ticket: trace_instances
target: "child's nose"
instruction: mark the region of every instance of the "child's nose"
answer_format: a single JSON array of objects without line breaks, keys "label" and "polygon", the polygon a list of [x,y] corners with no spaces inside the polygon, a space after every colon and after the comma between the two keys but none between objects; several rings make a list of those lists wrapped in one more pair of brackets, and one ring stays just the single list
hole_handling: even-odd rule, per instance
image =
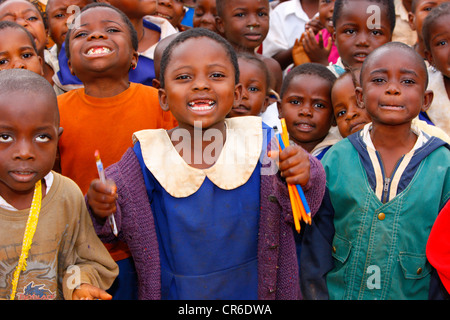
[{"label": "child's nose", "polygon": [[359,46],[369,46],[368,37],[368,35],[364,32],[359,32],[358,36],[357,34],[357,38],[356,45]]},{"label": "child's nose", "polygon": [[386,94],[391,95],[398,95],[402,92],[399,89],[399,85],[392,81],[387,84],[386,93]]},{"label": "child's nose", "polygon": [[171,7],[172,5],[172,0],[158,0],[158,5],[162,5],[164,6]]},{"label": "child's nose", "polygon": [[104,33],[99,31],[95,31],[91,33],[88,38],[89,40],[102,39],[106,39],[107,37],[106,33]]},{"label": "child's nose", "polygon": [[12,68],[17,69],[26,69],[26,66],[22,59],[14,59],[12,62]]},{"label": "child's nose", "polygon": [[299,115],[306,116],[311,116],[312,114],[311,108],[308,103],[303,103],[299,108],[299,112],[298,110]]},{"label": "child's nose", "polygon": [[16,144],[16,148],[14,154],[14,158],[16,159],[25,160],[29,160],[34,158],[34,155],[32,146],[27,139],[19,139]]}]

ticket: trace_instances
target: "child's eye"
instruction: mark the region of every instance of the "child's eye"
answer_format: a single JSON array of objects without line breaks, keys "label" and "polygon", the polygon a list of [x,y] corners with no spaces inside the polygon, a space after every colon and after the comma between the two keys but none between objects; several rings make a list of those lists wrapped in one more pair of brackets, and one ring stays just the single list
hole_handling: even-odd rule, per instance
[{"label": "child's eye", "polygon": [[300,105],[301,103],[300,99],[292,99],[288,102],[291,104],[296,105]]},{"label": "child's eye", "polygon": [[111,33],[120,32],[120,30],[116,28],[110,28],[106,30],[108,31],[106,32]]},{"label": "child's eye", "polygon": [[4,65],[8,63],[8,60],[6,59],[0,59],[0,65]]},{"label": "child's eye", "polygon": [[240,12],[241,13],[237,13],[233,16],[238,17],[243,17],[246,15],[244,13]]},{"label": "child's eye", "polygon": [[74,38],[78,38],[87,36],[87,32],[81,31],[77,33],[74,35]]},{"label": "child's eye", "polygon": [[211,77],[214,78],[223,78],[226,76],[222,73],[218,72],[215,72],[211,74]]},{"label": "child's eye", "polygon": [[442,41],[438,41],[436,45],[439,46],[443,46],[447,44],[447,40],[440,40]]},{"label": "child's eye", "polygon": [[337,112],[336,116],[337,118],[345,115],[346,114],[346,110],[341,110]]},{"label": "child's eye", "polygon": [[259,12],[258,15],[259,16],[261,17],[269,15],[265,12]]},{"label": "child's eye", "polygon": [[61,13],[54,15],[54,18],[59,19],[66,17],[65,16],[65,15]]},{"label": "child's eye", "polygon": [[22,58],[27,59],[28,59],[34,56],[32,53],[24,53],[23,55],[22,53]]},{"label": "child's eye", "polygon": [[376,83],[383,83],[384,81],[384,79],[382,78],[374,78],[370,81]]},{"label": "child's eye", "polygon": [[44,134],[41,134],[37,136],[36,139],[37,142],[46,142],[50,141],[50,137],[48,135]]},{"label": "child's eye", "polygon": [[317,108],[323,109],[327,107],[322,103],[314,103],[314,105],[313,106]]},{"label": "child's eye", "polygon": [[258,92],[261,90],[257,87],[253,86],[249,87],[248,86],[248,91],[253,92]]},{"label": "child's eye", "polygon": [[12,137],[8,134],[0,134],[0,142],[6,143],[4,142],[10,142],[12,141]]},{"label": "child's eye", "polygon": [[32,22],[39,20],[38,19],[36,16],[32,16],[26,19],[29,21],[33,21]]},{"label": "child's eye", "polygon": [[373,30],[372,33],[374,35],[383,35],[383,33],[379,30]]},{"label": "child's eye", "polygon": [[346,29],[345,31],[344,29],[344,34],[354,34],[356,31],[353,29]]},{"label": "child's eye", "polygon": [[417,82],[415,80],[411,79],[407,79],[403,80],[403,83],[408,84],[414,84]]},{"label": "child's eye", "polygon": [[186,75],[182,74],[184,75],[180,75],[176,76],[175,80],[186,80],[190,79],[190,76]]}]

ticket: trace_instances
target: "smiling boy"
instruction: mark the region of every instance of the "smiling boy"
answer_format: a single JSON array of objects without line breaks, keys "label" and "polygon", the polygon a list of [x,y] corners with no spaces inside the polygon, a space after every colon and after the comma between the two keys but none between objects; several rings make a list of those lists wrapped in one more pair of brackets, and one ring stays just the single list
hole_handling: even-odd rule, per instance
[{"label": "smiling boy", "polygon": [[439,289],[432,285],[432,268],[426,259],[425,248],[430,229],[440,210],[450,198],[450,151],[447,143],[420,130],[412,123],[420,111],[428,108],[432,98],[432,92],[426,90],[428,79],[424,61],[412,48],[402,43],[392,42],[375,49],[364,62],[361,71],[361,86],[356,89],[358,103],[364,105],[372,121],[361,130],[338,143],[326,154],[322,161],[327,175],[327,186],[334,216],[335,235],[330,237],[330,254],[333,258],[334,267],[326,276],[330,299],[424,299],[439,297]]}]

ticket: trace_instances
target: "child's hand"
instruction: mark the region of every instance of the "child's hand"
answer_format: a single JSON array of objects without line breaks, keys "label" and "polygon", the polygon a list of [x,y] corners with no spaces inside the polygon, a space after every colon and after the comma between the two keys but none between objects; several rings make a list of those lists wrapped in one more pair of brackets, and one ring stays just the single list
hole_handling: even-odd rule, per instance
[{"label": "child's hand", "polygon": [[311,62],[311,60],[307,54],[303,46],[303,44],[304,34],[303,33],[300,39],[296,39],[294,45],[292,49],[292,56],[295,67],[302,64]]},{"label": "child's hand", "polygon": [[319,41],[317,42],[313,31],[309,29],[309,30],[305,31],[304,36],[302,43],[304,50],[312,62],[320,63],[324,65],[328,65],[328,58],[331,51],[332,43],[331,38],[328,42],[326,47],[324,47],[323,40],[322,31],[319,32]]},{"label": "child's hand", "polygon": [[[279,158],[279,162],[278,164],[281,176],[284,177],[287,183],[293,185],[300,184],[298,185],[304,186],[307,184],[310,178],[310,164],[309,155],[304,149],[297,145],[293,144],[285,148],[285,149],[278,153]],[[276,156],[272,150],[270,157]]]},{"label": "child's hand", "polygon": [[87,193],[87,200],[89,205],[97,219],[102,220],[106,218],[110,215],[116,212],[116,201],[118,197],[117,194],[117,188],[113,180],[106,180],[106,183],[102,182],[98,179],[94,179],[91,183],[90,187]]},{"label": "child's hand", "polygon": [[92,285],[86,283],[82,284],[81,284],[79,288],[74,290],[72,296],[72,300],[111,300],[112,296],[106,292],[106,291]]}]

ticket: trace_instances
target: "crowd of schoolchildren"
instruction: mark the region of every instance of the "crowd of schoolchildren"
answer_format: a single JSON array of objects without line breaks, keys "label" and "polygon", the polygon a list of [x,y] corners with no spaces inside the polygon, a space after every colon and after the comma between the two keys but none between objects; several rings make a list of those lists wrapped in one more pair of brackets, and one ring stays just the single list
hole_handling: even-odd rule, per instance
[{"label": "crowd of schoolchildren", "polygon": [[[450,2],[441,0],[190,0],[0,0],[0,299],[231,300],[404,300],[449,299],[450,283]],[[300,189],[309,218],[297,225],[292,188]],[[280,137],[288,133],[290,144],[282,146]]]}]

